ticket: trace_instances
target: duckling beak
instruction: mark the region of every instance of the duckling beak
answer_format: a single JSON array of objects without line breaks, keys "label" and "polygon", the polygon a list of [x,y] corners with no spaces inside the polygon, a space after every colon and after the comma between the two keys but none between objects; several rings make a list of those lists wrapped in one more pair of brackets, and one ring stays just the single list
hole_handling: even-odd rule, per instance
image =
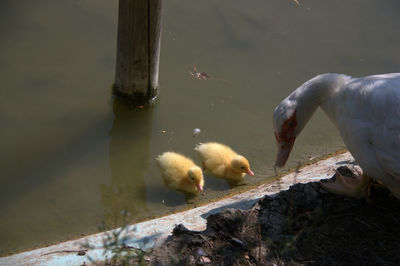
[{"label": "duckling beak", "polygon": [[254,176],[254,172],[249,169],[247,170],[249,171],[245,172],[251,176]]},{"label": "duckling beak", "polygon": [[202,192],[203,190],[203,188],[201,184],[197,184],[196,186],[197,186],[198,191]]}]

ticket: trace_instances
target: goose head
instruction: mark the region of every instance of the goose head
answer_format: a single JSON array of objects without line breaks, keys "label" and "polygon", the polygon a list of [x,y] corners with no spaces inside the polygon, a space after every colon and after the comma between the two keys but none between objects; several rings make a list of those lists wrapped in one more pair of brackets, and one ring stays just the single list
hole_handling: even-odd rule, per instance
[{"label": "goose head", "polygon": [[299,87],[295,90],[275,108],[273,115],[274,134],[278,145],[278,151],[275,166],[282,167],[286,164],[297,137],[303,129],[317,108],[324,100],[330,91],[329,86],[325,86],[321,80],[321,76],[318,76],[311,80],[310,80]]},{"label": "goose head", "polygon": [[[317,108],[333,97],[337,93],[338,89],[351,78],[342,74],[328,73],[317,76],[303,84],[295,90],[275,108],[273,115],[274,134],[278,145],[278,152],[275,164],[278,167],[283,167],[287,161],[297,136],[298,136]],[[327,113],[329,116],[333,114]]]}]

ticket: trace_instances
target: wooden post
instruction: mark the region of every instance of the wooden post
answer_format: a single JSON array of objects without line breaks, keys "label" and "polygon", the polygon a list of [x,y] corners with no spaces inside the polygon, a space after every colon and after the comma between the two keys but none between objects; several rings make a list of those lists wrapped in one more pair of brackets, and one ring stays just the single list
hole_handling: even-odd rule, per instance
[{"label": "wooden post", "polygon": [[159,68],[160,46],[162,22],[162,0],[119,0],[118,25],[117,47],[116,68],[115,82],[113,89],[114,94],[131,102],[137,105],[142,105],[147,103],[156,97],[158,93],[158,78]]}]

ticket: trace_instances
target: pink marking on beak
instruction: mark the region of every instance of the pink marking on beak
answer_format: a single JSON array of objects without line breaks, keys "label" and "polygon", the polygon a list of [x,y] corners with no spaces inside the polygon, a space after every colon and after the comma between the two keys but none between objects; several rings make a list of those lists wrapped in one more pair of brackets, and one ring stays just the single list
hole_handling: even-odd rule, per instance
[{"label": "pink marking on beak", "polygon": [[247,174],[251,175],[249,176],[254,176],[254,172],[249,169],[248,168]]},{"label": "pink marking on beak", "polygon": [[294,144],[296,137],[296,133],[295,135],[297,125],[296,112],[294,110],[293,114],[284,121],[279,132],[276,131],[274,132],[276,140],[278,144],[278,152],[275,164],[276,167],[283,167],[287,161]]},{"label": "pink marking on beak", "polygon": [[202,185],[198,184],[196,184],[197,188],[198,191],[202,192],[203,190],[203,189]]},{"label": "pink marking on beak", "polygon": [[275,166],[279,167],[279,168],[283,167],[286,163],[287,161],[294,144],[295,140],[294,136],[293,138],[290,139],[286,141],[278,141],[279,148],[278,153],[276,159]]}]

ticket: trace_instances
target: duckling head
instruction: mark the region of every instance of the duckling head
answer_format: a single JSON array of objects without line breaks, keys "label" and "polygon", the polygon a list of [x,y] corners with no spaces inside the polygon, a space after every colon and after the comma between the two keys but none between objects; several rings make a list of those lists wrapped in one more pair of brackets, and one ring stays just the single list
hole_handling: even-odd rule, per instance
[{"label": "duckling head", "polygon": [[245,173],[249,174],[250,176],[254,176],[254,174],[250,169],[250,165],[247,159],[244,157],[240,155],[238,155],[232,160],[231,165],[234,170],[238,172]]},{"label": "duckling head", "polygon": [[202,171],[200,167],[196,166],[189,168],[188,174],[190,182],[191,182],[196,185],[198,191],[203,191],[204,180]]}]

